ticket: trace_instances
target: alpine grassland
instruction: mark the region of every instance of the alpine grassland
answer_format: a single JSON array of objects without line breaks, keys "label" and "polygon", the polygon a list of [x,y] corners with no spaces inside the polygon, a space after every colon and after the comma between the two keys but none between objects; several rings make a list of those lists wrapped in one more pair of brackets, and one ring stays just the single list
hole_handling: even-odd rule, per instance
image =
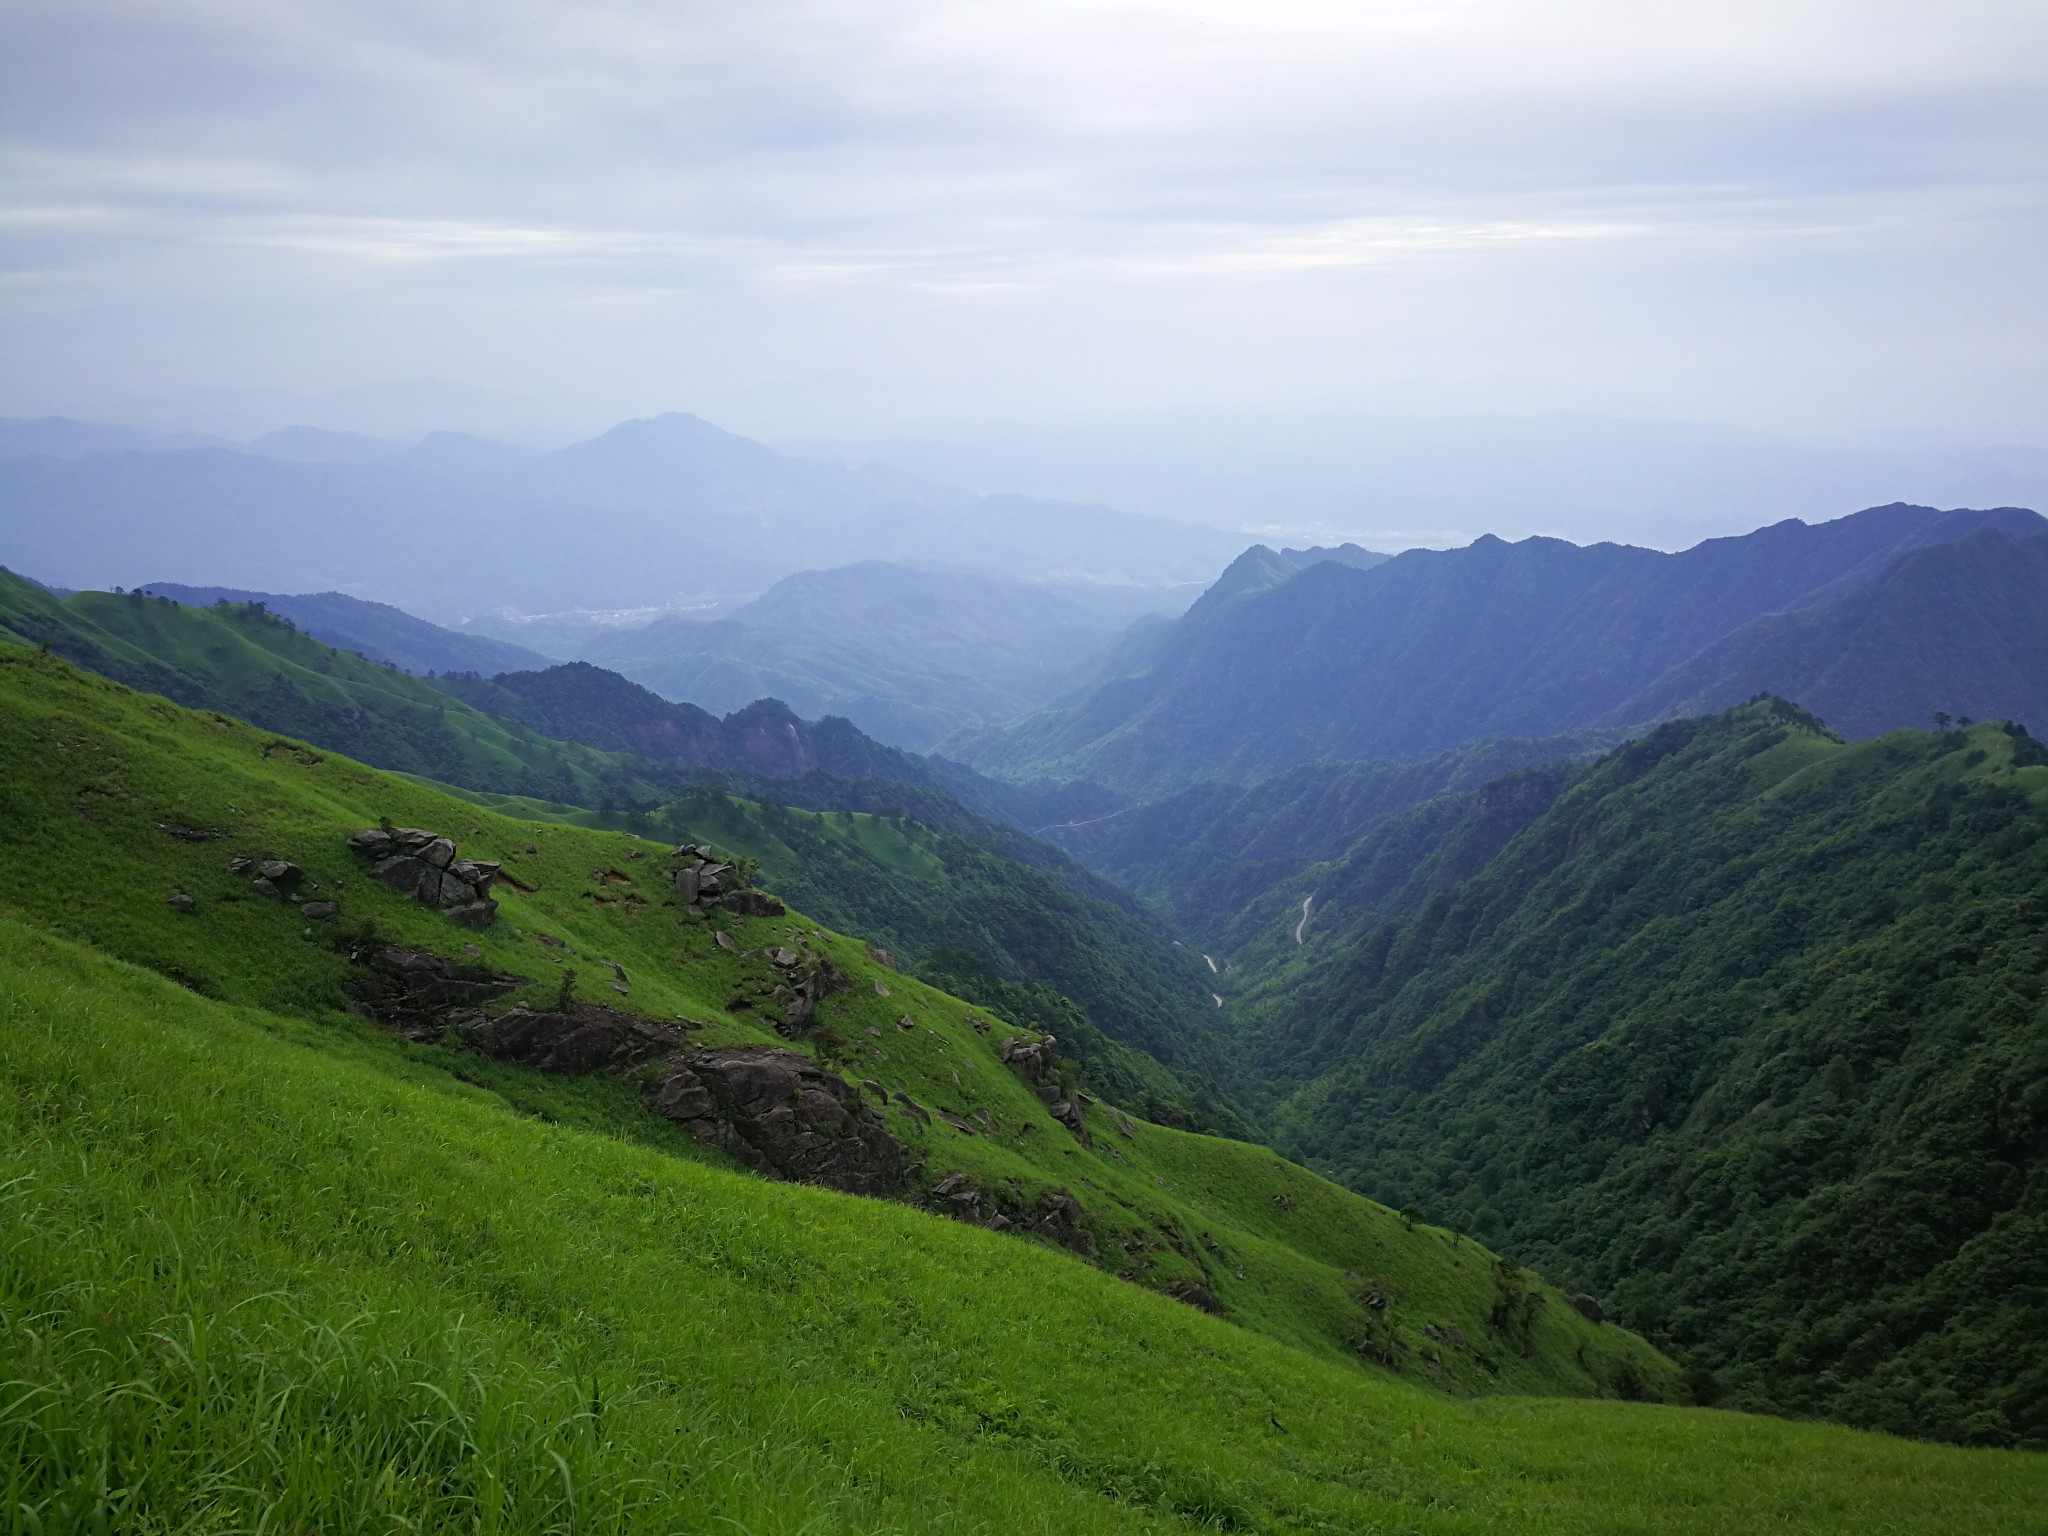
[{"label": "alpine grassland", "polygon": [[[2048,1490],[2042,1460],[1636,1400],[1680,1398],[1675,1366],[1628,1332],[1586,1320],[1539,1278],[1466,1238],[1354,1196],[1262,1148],[1166,1129],[1093,1103],[1083,1144],[999,1060],[1000,1040],[1029,1029],[889,969],[863,943],[795,916],[706,918],[665,898],[664,846],[624,832],[522,821],[231,720],[141,695],[30,649],[0,649],[0,1017],[6,1509],[23,1530],[847,1530],[2027,1530]],[[346,1006],[350,956],[366,937],[474,958],[541,998],[586,992],[719,1044],[776,1040],[848,1074],[899,1080],[924,1104],[989,1117],[986,1135],[889,1110],[926,1183],[957,1171],[992,1189],[1069,1192],[1080,1204],[1096,1258],[945,1219],[917,1206],[776,1183],[728,1163],[646,1109],[630,1080],[549,1074],[390,1034]],[[445,830],[467,855],[505,860],[498,921],[472,934],[370,879],[344,839],[383,818]],[[766,995],[760,951],[773,940],[829,954],[851,979],[810,1034],[786,1043],[738,1001]],[[288,857],[341,912],[328,923],[252,893],[226,858]],[[1165,1293],[1211,1296],[1216,1316]]]}]

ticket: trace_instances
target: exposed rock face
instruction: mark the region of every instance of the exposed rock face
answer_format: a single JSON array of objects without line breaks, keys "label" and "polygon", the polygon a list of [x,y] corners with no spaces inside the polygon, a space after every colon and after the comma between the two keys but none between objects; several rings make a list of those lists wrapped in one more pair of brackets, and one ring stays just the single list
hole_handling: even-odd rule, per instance
[{"label": "exposed rock face", "polygon": [[388,831],[374,828],[361,831],[347,839],[352,850],[374,861],[373,874],[422,904],[440,908],[462,927],[482,928],[494,920],[498,904],[486,894],[501,868],[497,862],[457,859],[455,841],[427,830],[408,828]]},{"label": "exposed rock face", "polygon": [[538,1011],[516,1006],[492,1017],[478,1017],[459,1026],[465,1042],[486,1055],[553,1072],[572,1073],[628,1070],[678,1047],[685,1038],[679,1028],[593,1005],[577,1005],[565,1012]]},{"label": "exposed rock face", "polygon": [[881,1119],[842,1078],[821,1070],[795,1052],[772,1046],[681,1053],[668,1058],[668,1077],[649,1094],[657,1112],[688,1127],[697,1138],[777,1177],[865,1195],[885,1196],[895,1193],[903,1179],[906,1149],[888,1133]]},{"label": "exposed rock face", "polygon": [[1031,1042],[1016,1038],[1005,1039],[999,1048],[999,1057],[1027,1082],[1039,1083],[1052,1071],[1056,1061],[1057,1037],[1047,1036],[1037,1042]]},{"label": "exposed rock face", "polygon": [[807,1030],[813,1021],[818,1003],[825,997],[848,986],[848,979],[827,956],[803,954],[783,946],[772,953],[771,962],[780,977],[774,993],[784,1004],[784,1018],[777,1030],[786,1036],[793,1036]]},{"label": "exposed rock face", "polygon": [[483,1007],[523,985],[522,979],[391,945],[371,945],[352,952],[350,958],[364,968],[349,984],[349,993],[368,1015],[416,1039],[437,1039],[446,1028],[480,1024]]},{"label": "exposed rock face", "polygon": [[760,917],[783,916],[787,909],[777,898],[749,888],[739,870],[730,863],[718,861],[709,845],[679,845],[671,855],[676,866],[670,879],[683,906],[703,912],[717,909]]},{"label": "exposed rock face", "polygon": [[1081,1226],[1082,1208],[1072,1196],[1060,1190],[1045,1191],[1036,1208],[1007,1202],[973,1186],[965,1173],[955,1171],[939,1181],[925,1196],[925,1207],[960,1221],[998,1231],[1028,1232],[1088,1257],[1096,1256],[1096,1245]]}]

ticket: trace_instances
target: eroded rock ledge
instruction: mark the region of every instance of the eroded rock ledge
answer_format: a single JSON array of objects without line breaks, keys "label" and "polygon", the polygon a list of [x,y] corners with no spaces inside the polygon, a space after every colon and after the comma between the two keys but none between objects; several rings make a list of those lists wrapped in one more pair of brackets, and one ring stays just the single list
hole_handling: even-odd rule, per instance
[{"label": "eroded rock ledge", "polygon": [[552,1072],[634,1074],[654,1111],[688,1128],[697,1139],[777,1178],[873,1196],[895,1196],[903,1185],[909,1154],[853,1086],[794,1051],[770,1046],[685,1050],[685,1031],[674,1025],[583,1003],[558,1012],[516,1006],[491,1015],[484,1007],[526,984],[522,979],[391,945],[370,945],[350,953],[362,968],[349,989],[363,1011],[417,1040],[455,1039],[483,1055]]}]

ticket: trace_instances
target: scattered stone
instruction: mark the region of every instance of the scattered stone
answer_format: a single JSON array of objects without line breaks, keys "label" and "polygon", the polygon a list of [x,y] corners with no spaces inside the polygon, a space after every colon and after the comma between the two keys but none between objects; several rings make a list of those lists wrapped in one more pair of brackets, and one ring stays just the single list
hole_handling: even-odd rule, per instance
[{"label": "scattered stone", "polygon": [[577,1004],[566,1011],[536,1010],[516,1006],[494,1017],[466,1019],[455,1023],[465,1044],[494,1058],[561,1074],[628,1070],[652,1060],[679,1046],[683,1034],[672,1025],[595,1005]]},{"label": "scattered stone", "polygon": [[798,963],[799,957],[796,952],[785,947],[776,950],[771,958],[774,965],[779,968],[785,969],[793,967]]},{"label": "scattered stone", "polygon": [[870,1036],[876,1039],[880,1039],[884,1038],[883,1033],[878,1027],[872,1026],[866,1027],[866,1033]]},{"label": "scattered stone", "polygon": [[231,857],[225,861],[225,870],[231,874],[241,874],[251,867],[252,860],[245,856],[237,855]]},{"label": "scattered stone", "polygon": [[853,1087],[794,1052],[774,1047],[746,1047],[729,1050],[689,1052],[668,1059],[668,1077],[649,1095],[653,1107],[664,1116],[687,1126],[698,1139],[777,1177],[866,1195],[891,1195],[901,1186],[907,1151]]},{"label": "scattered stone", "polygon": [[737,950],[737,943],[729,933],[723,930],[719,930],[714,935],[716,943],[720,948],[730,951]]},{"label": "scattered stone", "polygon": [[1180,1281],[1167,1287],[1165,1294],[1171,1298],[1215,1316],[1223,1316],[1223,1309],[1219,1301],[1205,1285],[1196,1282]]},{"label": "scattered stone", "polygon": [[195,912],[197,904],[194,898],[183,892],[177,892],[167,898],[167,904],[179,912],[189,914]]},{"label": "scattered stone", "polygon": [[261,877],[280,887],[297,882],[304,877],[304,872],[299,866],[287,860],[271,859],[263,862],[259,867]]},{"label": "scattered stone", "polygon": [[861,1079],[859,1085],[863,1090],[872,1092],[885,1106],[889,1098],[889,1092],[884,1086],[870,1079]]},{"label": "scattered stone", "polygon": [[1460,1328],[1454,1325],[1446,1325],[1443,1330],[1443,1336],[1445,1340],[1457,1347],[1465,1347],[1467,1341]]},{"label": "scattered stone", "polygon": [[536,932],[535,937],[538,942],[545,946],[558,949],[566,948],[565,941],[555,936]]},{"label": "scattered stone", "polygon": [[938,1118],[957,1130],[971,1136],[977,1134],[977,1128],[962,1116],[946,1110],[942,1109],[936,1111]]},{"label": "scattered stone", "polygon": [[260,896],[266,899],[279,901],[283,900],[283,893],[270,879],[259,875],[250,882],[253,890]]},{"label": "scattered stone", "polygon": [[886,998],[892,995],[890,990],[884,982],[877,980],[874,984],[874,989],[876,997]]},{"label": "scattered stone", "polygon": [[1568,1298],[1570,1305],[1588,1320],[1597,1324],[1606,1322],[1604,1307],[1596,1298],[1587,1293],[1572,1293]]},{"label": "scattered stone", "polygon": [[194,843],[224,839],[231,835],[229,829],[191,827],[177,822],[162,822],[156,824],[158,830],[176,839]]},{"label": "scattered stone", "polygon": [[485,898],[481,900],[466,903],[447,909],[445,915],[459,926],[471,929],[480,929],[489,926],[495,919],[499,904],[493,899]]},{"label": "scattered stone", "polygon": [[891,1099],[903,1107],[921,1127],[928,1127],[931,1122],[930,1114],[919,1105],[899,1086],[891,1095]]},{"label": "scattered stone", "polygon": [[373,873],[387,884],[424,905],[439,907],[462,926],[479,929],[495,919],[497,904],[486,894],[502,868],[496,861],[455,859],[456,845],[451,839],[424,829],[365,829],[348,838],[350,849],[373,860]]},{"label": "scattered stone", "polygon": [[899,1018],[898,1023],[899,1028],[906,1031],[913,1030],[917,1027],[914,1021],[907,1013]]},{"label": "scattered stone", "polygon": [[523,845],[523,852],[528,855],[536,855],[538,851],[537,847],[533,842],[528,842]]},{"label": "scattered stone", "polygon": [[301,904],[299,909],[303,918],[319,921],[330,920],[337,916],[339,909],[336,903],[329,901],[312,901]]},{"label": "scattered stone", "polygon": [[1283,1210],[1291,1209],[1291,1199],[1285,1192],[1274,1195],[1272,1203],[1277,1207]]},{"label": "scattered stone", "polygon": [[464,952],[471,956],[480,956],[482,952],[478,945],[471,943],[465,943],[462,947]]},{"label": "scattered stone", "polygon": [[1136,1131],[1135,1123],[1125,1112],[1117,1111],[1117,1130],[1127,1139],[1134,1139]]},{"label": "scattered stone", "polygon": [[897,968],[891,951],[871,944],[867,946],[867,957],[873,962],[892,970]]}]

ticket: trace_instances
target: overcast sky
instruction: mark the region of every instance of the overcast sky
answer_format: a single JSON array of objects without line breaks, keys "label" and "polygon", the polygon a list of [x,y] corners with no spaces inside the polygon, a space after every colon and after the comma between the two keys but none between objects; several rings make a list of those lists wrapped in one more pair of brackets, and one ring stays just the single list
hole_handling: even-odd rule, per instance
[{"label": "overcast sky", "polygon": [[2040,0],[1600,0],[1311,3],[1307,0],[856,0],[617,3],[612,0],[7,0],[0,27],[0,411],[100,413],[236,391],[318,392],[425,376],[617,415],[693,406],[850,371],[915,411],[1015,414],[1181,405],[1261,410],[1589,411],[1718,420],[1786,432],[2048,442],[2048,4]]}]

